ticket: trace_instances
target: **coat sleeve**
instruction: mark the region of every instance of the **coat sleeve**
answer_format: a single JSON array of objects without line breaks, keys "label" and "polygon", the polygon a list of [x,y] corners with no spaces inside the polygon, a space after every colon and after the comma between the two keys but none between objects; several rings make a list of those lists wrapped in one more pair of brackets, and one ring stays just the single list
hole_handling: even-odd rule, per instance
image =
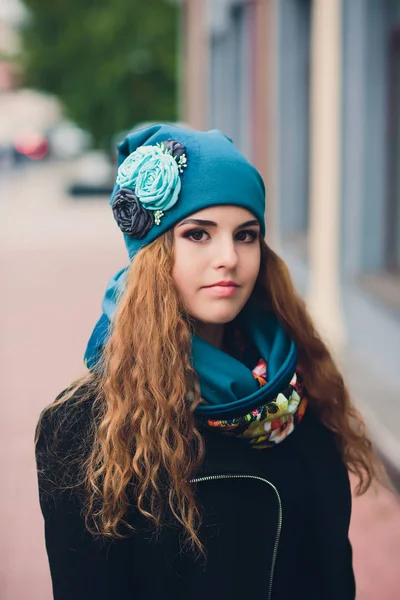
[{"label": "coat sleeve", "polygon": [[337,446],[334,434],[314,418],[308,420],[309,426],[308,439],[313,441],[307,445],[308,463],[313,475],[315,499],[315,517],[317,525],[318,547],[322,572],[325,584],[324,600],[354,600],[356,596],[356,587],[353,566],[352,546],[349,537],[349,530],[352,506],[352,499],[349,475],[347,467]]},{"label": "coat sleeve", "polygon": [[67,436],[61,431],[59,441],[55,442],[54,433],[57,417],[48,412],[41,423],[40,433],[36,448],[36,460],[37,466],[40,504],[44,520],[45,540],[49,563],[55,600],[119,600],[136,597],[132,583],[132,576],[130,546],[126,540],[116,542],[105,542],[96,538],[86,530],[84,517],[82,515],[82,504],[76,489],[62,489],[62,481],[66,470],[71,471],[71,456],[76,448],[76,444],[84,438],[84,428],[76,425],[81,421],[75,418],[74,432],[69,427]]}]

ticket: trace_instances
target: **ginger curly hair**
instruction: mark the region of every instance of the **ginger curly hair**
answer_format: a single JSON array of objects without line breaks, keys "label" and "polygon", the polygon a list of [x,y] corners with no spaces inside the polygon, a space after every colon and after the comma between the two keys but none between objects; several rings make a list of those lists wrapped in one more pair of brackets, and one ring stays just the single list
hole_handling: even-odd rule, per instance
[{"label": "ginger curly hair", "polygon": [[[94,401],[89,452],[82,459],[80,465],[86,496],[85,510],[87,528],[94,533],[109,537],[118,537],[129,505],[130,492],[133,488],[137,509],[160,529],[167,508],[186,532],[186,540],[194,551],[205,553],[198,534],[202,516],[190,481],[204,459],[204,442],[195,422],[194,411],[200,400],[200,390],[196,374],[190,362],[192,327],[178,296],[172,276],[174,250],[173,235],[171,230],[140,251],[133,260],[128,272],[125,291],[118,304],[111,335],[104,349],[102,374],[87,373],[75,382],[41,414],[41,419],[50,411],[55,411],[80,390],[87,389],[79,398],[79,402]],[[358,479],[357,494],[365,493],[375,476],[379,479],[379,467],[362,418],[351,401],[342,376],[326,346],[317,333],[303,301],[294,289],[288,269],[282,259],[260,238],[262,264],[253,294],[264,308],[276,314],[285,329],[294,340],[298,349],[299,363],[310,408],[325,426],[334,432],[338,447],[348,468]],[[40,436],[40,419],[35,438]]]}]

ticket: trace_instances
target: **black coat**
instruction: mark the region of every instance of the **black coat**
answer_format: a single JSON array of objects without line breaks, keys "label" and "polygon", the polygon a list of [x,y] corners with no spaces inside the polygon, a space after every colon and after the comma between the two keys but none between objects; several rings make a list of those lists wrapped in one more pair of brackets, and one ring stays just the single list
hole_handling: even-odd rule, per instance
[{"label": "black coat", "polygon": [[203,430],[206,446],[206,458],[195,485],[204,516],[200,536],[207,549],[207,563],[195,562],[190,553],[181,552],[178,526],[172,523],[155,539],[147,522],[132,505],[127,519],[136,529],[128,539],[106,542],[96,539],[85,530],[80,497],[76,491],[59,490],[57,484],[66,468],[71,470],[71,455],[77,455],[91,418],[90,401],[77,408],[68,402],[62,409],[69,411],[68,426],[62,428],[59,445],[54,446],[53,434],[58,418],[45,418],[37,448],[37,458],[40,502],[45,522],[45,536],[55,600],[199,600],[244,599],[253,597],[259,600],[355,600],[355,585],[352,567],[352,552],[348,537],[351,508],[351,498],[348,474],[335,444],[333,434],[318,422],[309,410],[293,433],[274,448],[259,450],[251,448],[239,439],[226,437],[217,432]]}]

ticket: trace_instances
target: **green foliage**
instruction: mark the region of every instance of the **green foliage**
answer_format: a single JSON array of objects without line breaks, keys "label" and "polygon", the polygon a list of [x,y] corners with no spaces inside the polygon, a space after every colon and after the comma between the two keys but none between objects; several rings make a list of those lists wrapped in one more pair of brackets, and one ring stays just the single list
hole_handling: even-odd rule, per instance
[{"label": "green foliage", "polygon": [[116,133],[130,128],[142,121],[176,120],[176,99],[178,16],[179,7],[165,0],[24,0],[31,16],[22,32],[23,48],[23,60],[27,85],[57,95],[65,107],[69,117],[92,134],[96,146],[108,148],[111,137]]}]

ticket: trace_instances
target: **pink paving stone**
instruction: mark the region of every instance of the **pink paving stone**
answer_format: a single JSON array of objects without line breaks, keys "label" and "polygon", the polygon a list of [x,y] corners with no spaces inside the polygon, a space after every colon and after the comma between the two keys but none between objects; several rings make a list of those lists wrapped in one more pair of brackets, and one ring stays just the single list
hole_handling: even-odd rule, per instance
[{"label": "pink paving stone", "polygon": [[354,565],[357,587],[357,600],[398,600],[400,596],[400,499],[383,487],[378,490],[372,489],[360,497],[353,497],[353,510],[350,531],[350,537],[353,547]]}]

